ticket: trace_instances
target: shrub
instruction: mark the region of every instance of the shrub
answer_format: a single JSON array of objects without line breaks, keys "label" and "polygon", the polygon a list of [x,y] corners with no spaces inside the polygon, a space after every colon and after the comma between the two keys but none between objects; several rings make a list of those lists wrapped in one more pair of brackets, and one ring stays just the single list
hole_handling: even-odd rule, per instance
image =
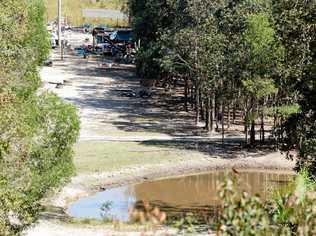
[{"label": "shrub", "polygon": [[2,137],[1,142],[2,143],[0,165],[1,169],[0,178],[0,213],[1,217],[0,226],[0,235],[8,235],[7,231],[11,233],[17,233],[35,220],[39,209],[39,202],[45,195],[50,188],[57,187],[66,180],[73,173],[72,152],[72,145],[76,140],[79,129],[79,123],[74,106],[63,103],[57,96],[50,94],[45,94],[38,97],[34,97],[26,103],[16,103],[10,107],[10,113],[13,114],[8,117],[9,112],[4,113],[7,119],[2,119],[14,124],[12,129],[7,129],[7,135],[12,137],[6,140]]},{"label": "shrub", "polygon": [[0,151],[0,235],[18,235],[22,230],[33,222],[38,214],[40,201],[50,189],[61,185],[74,171],[72,160],[72,146],[78,136],[79,128],[79,121],[74,107],[65,103],[53,94],[46,94],[38,95],[37,90],[40,85],[40,79],[38,73],[38,66],[42,64],[48,53],[49,47],[44,21],[44,6],[42,0],[8,0],[1,2],[0,15]]},{"label": "shrub", "polygon": [[316,234],[316,198],[315,183],[308,177],[307,172],[303,171],[297,177],[295,181],[285,188],[277,189],[269,202],[263,202],[259,196],[249,196],[247,193],[238,191],[236,187],[237,182],[237,178],[229,179],[221,186],[220,196],[223,200],[222,211],[221,217],[218,226],[218,233],[221,235],[296,235],[303,236]]},{"label": "shrub", "polygon": [[228,179],[221,187],[220,197],[223,199],[222,212],[218,228],[222,235],[273,235],[273,230],[271,226],[268,213],[265,208],[264,204],[261,200],[259,196],[250,196],[244,192],[240,192],[236,187],[236,179]]}]

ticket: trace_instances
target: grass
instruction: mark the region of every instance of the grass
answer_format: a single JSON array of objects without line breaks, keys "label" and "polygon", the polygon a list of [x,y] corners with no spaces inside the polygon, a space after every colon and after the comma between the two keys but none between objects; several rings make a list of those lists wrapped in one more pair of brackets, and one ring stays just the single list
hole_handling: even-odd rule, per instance
[{"label": "grass", "polygon": [[[94,19],[84,18],[82,15],[82,9],[87,8],[101,8],[105,9],[124,10],[125,3],[124,5],[125,0],[102,0],[98,1],[94,0],[62,0],[62,8],[63,14],[72,25],[81,25],[85,23],[91,23],[96,25],[99,24],[106,24],[112,26],[117,24],[116,18],[115,20],[107,19]],[[47,20],[50,21],[56,19],[57,13],[57,0],[46,0],[47,12]],[[121,25],[126,25],[126,22],[117,22]]]},{"label": "grass", "polygon": [[134,130],[130,130],[130,131],[114,127],[113,125],[103,124],[104,125],[96,124],[88,124],[90,125],[86,127],[88,127],[90,132],[91,132],[95,135],[104,136],[123,137],[135,137],[140,136],[144,137],[155,136],[163,135],[163,133],[157,129],[153,128],[142,128],[144,129],[139,128]]},{"label": "grass", "polygon": [[112,171],[119,170],[125,167],[137,166],[149,164],[157,164],[167,162],[173,162],[182,160],[188,158],[192,158],[193,155],[203,155],[192,151],[174,149],[173,148],[146,146],[136,142],[113,142],[91,141],[80,141],[75,148],[75,156],[74,161],[78,174],[87,174],[91,173]]}]

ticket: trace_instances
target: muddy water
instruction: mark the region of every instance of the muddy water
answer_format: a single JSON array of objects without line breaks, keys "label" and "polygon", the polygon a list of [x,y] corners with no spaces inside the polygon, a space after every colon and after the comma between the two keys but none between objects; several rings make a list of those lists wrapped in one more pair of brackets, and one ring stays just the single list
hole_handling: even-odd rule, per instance
[{"label": "muddy water", "polygon": [[[225,179],[227,172],[219,171],[215,172],[157,180],[143,183],[132,186],[128,186],[110,189],[87,198],[83,198],[74,203],[69,206],[68,211],[68,215],[78,218],[85,218],[102,219],[102,212],[101,208],[104,203],[108,204],[107,210],[103,212],[106,217],[124,221],[129,220],[128,209],[133,208],[141,208],[143,201],[148,202],[153,206],[157,206],[161,209],[167,212],[168,216],[173,216],[189,212],[197,212],[206,211],[210,214],[215,214],[215,208],[220,205],[220,200],[218,196],[218,191],[219,183]],[[270,194],[273,189],[287,184],[288,181],[293,178],[293,174],[289,173],[271,172],[248,171],[238,173],[239,184],[239,188],[253,194],[258,194],[265,199],[269,198]]]}]

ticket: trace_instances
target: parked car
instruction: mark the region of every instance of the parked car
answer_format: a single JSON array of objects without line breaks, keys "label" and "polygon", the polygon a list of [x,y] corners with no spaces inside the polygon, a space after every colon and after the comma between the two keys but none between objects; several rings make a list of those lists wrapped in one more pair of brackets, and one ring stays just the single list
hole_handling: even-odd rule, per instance
[{"label": "parked car", "polygon": [[96,43],[95,48],[97,52],[100,52],[104,54],[110,54],[112,51],[112,44],[110,40],[109,41],[109,36],[105,34],[97,34],[95,37]]}]

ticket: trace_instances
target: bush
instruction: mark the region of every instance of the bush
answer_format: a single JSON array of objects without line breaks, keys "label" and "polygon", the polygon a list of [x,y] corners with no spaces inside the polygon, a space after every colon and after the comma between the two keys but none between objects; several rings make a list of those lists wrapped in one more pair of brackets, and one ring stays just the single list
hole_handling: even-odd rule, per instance
[{"label": "bush", "polygon": [[244,192],[240,192],[236,187],[236,179],[228,179],[221,187],[220,197],[223,199],[222,212],[218,228],[222,235],[245,235],[249,236],[254,235],[273,235],[273,230],[270,224],[269,215],[265,208],[265,207],[259,196],[250,196]]},{"label": "bush", "polygon": [[238,191],[236,187],[237,182],[236,178],[228,179],[221,187],[220,195],[223,200],[221,219],[218,225],[218,233],[221,235],[296,235],[303,236],[316,234],[316,194],[315,183],[309,177],[306,171],[302,171],[297,177],[295,181],[288,186],[275,191],[274,195],[271,200],[267,202],[263,202],[259,196],[249,196],[247,193]]},{"label": "bush", "polygon": [[12,124],[12,129],[6,128],[8,139],[1,138],[1,154],[0,165],[1,169],[0,178],[0,213],[1,217],[0,226],[0,235],[10,235],[6,232],[14,233],[18,233],[35,219],[39,209],[39,202],[45,195],[50,188],[57,187],[66,180],[73,173],[72,152],[72,145],[76,140],[79,130],[79,122],[74,107],[64,103],[57,97],[51,94],[45,94],[38,97],[34,97],[26,103],[15,103],[10,108],[11,115],[7,112],[3,113],[6,117],[0,121],[7,121]]},{"label": "bush", "polygon": [[79,134],[79,121],[74,107],[63,102],[53,94],[46,94],[38,95],[37,90],[40,85],[40,79],[38,73],[38,67],[48,55],[49,45],[44,20],[44,6],[42,0],[8,0],[1,3],[0,14],[0,150],[0,235],[19,235],[21,231],[35,220],[39,210],[39,202],[51,188],[57,187],[64,183],[74,170],[72,159],[72,146]]}]

